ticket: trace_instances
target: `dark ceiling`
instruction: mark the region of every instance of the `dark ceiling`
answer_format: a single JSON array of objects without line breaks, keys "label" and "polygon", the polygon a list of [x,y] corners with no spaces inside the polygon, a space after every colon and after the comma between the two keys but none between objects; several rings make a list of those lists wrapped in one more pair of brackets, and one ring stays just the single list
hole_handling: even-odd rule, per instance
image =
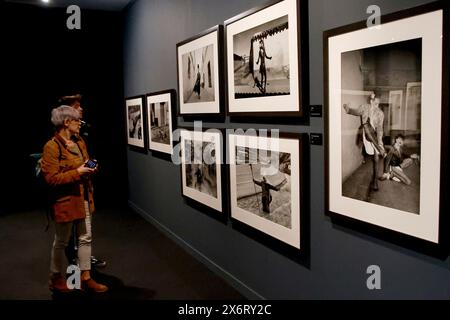
[{"label": "dark ceiling", "polygon": [[82,9],[100,10],[113,11],[119,11],[126,7],[133,0],[49,0],[49,3],[45,3],[41,0],[6,0],[6,2],[19,3],[35,5],[43,6],[58,7],[67,7],[71,5],[78,5]]}]

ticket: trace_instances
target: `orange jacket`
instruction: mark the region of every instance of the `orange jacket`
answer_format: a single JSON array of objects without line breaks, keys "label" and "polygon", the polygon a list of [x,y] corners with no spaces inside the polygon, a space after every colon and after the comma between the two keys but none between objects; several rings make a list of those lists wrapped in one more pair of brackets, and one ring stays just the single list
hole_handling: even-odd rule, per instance
[{"label": "orange jacket", "polygon": [[78,155],[67,148],[66,141],[58,133],[54,137],[45,144],[42,159],[42,173],[44,178],[50,189],[50,202],[54,219],[58,223],[68,222],[80,219],[84,219],[86,215],[84,203],[84,189],[86,185],[88,189],[88,195],[91,214],[94,210],[93,191],[92,184],[89,178],[81,177],[76,169],[82,165],[89,157],[86,145],[81,137],[77,138],[76,142],[83,155],[83,162]]}]

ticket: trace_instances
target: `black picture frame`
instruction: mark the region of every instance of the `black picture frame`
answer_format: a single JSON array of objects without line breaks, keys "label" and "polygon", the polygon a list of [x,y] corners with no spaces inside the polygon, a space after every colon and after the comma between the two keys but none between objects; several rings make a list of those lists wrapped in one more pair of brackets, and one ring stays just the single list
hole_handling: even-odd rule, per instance
[{"label": "black picture frame", "polygon": [[[225,85],[227,89],[227,109],[226,114],[231,117],[259,117],[263,118],[274,117],[303,117],[307,115],[308,91],[308,46],[303,46],[308,40],[308,5],[306,0],[275,0],[251,9],[225,21],[225,70],[226,78]],[[245,68],[247,68],[247,57],[235,53],[232,37],[237,34],[241,35],[246,32],[259,28],[274,21],[287,16],[288,21],[281,24],[291,31],[290,23],[295,22],[296,27],[289,37],[289,41],[295,41],[296,45],[295,50],[289,49],[289,74],[286,79],[289,84],[289,94],[277,92],[267,93],[267,86],[262,85],[259,94],[254,90],[261,87],[257,84],[263,82],[255,79],[253,88],[250,81],[247,85],[249,93],[235,93],[235,60],[240,57]],[[267,12],[272,10],[275,12],[268,14],[279,18],[271,19],[266,19],[255,26],[255,22],[261,12]],[[248,20],[250,24],[248,28],[242,27],[237,27],[237,24],[244,24]],[[282,33],[275,30],[278,26],[266,32],[272,34]],[[282,4],[289,4],[289,9],[284,8],[278,9]],[[248,63],[250,71],[251,54],[249,52]],[[264,38],[264,34],[254,36]],[[291,64],[296,64],[296,68],[291,68]],[[252,39],[250,47],[252,48],[254,42]],[[290,80],[293,73],[295,80]]]},{"label": "black picture frame", "polygon": [[[148,143],[148,149],[154,152],[158,152],[167,154],[172,155],[173,151],[173,132],[176,128],[176,118],[177,102],[176,89],[166,89],[168,90],[163,90],[146,94],[145,97],[146,107],[147,121],[147,131],[148,135],[147,139]],[[168,102],[168,108],[169,114],[167,118],[170,122],[168,126],[169,143],[168,145],[158,142],[152,140],[152,119],[151,121],[152,114],[150,109],[152,100],[155,100],[155,102]],[[168,135],[164,131],[164,136]]]},{"label": "black picture frame", "polygon": [[[197,208],[206,213],[224,222],[228,219],[227,210],[228,199],[226,189],[227,191],[226,176],[227,172],[226,168],[224,151],[225,149],[225,134],[223,129],[211,128],[202,128],[201,132],[199,131],[195,131],[195,127],[191,126],[179,126],[180,138],[180,148],[179,150],[181,159],[180,170],[180,180],[182,196],[187,202],[192,204],[195,203]],[[203,138],[205,134],[211,133],[220,139],[220,157],[216,161],[216,166],[220,169],[216,172],[220,172],[220,177],[216,177],[217,186],[220,186],[220,192],[217,190],[217,201],[215,201],[211,198],[205,200],[213,200],[208,203],[202,200],[201,192],[197,192],[197,190],[190,190],[194,188],[188,186],[184,179],[185,175],[184,150],[183,142],[184,136],[183,132],[196,133],[201,133]]]},{"label": "black picture frame", "polygon": [[[223,25],[219,24],[181,42],[176,44],[177,59],[178,109],[177,116],[189,119],[197,119],[201,118],[212,119],[216,118],[221,119],[225,116],[224,106],[225,102],[224,79],[223,45],[224,29]],[[203,101],[203,96],[199,102],[185,102],[189,93],[192,92],[192,99],[196,100],[195,95],[191,88],[192,86],[186,83],[183,60],[186,55],[198,51],[205,48],[205,46],[213,46],[212,58],[218,58],[210,69],[210,64],[206,64],[206,72],[203,72],[203,86],[200,91],[204,91],[205,86],[209,87],[213,86],[214,95],[213,100]],[[195,58],[191,56],[188,60],[188,70],[192,70],[192,65],[199,64],[194,62]],[[197,111],[198,108],[203,108],[203,110]],[[199,100],[201,95],[198,93]]]},{"label": "black picture frame", "polygon": [[[284,247],[290,249],[282,251],[291,252],[296,251],[302,254],[309,253],[309,221],[307,212],[308,206],[306,202],[306,196],[309,192],[305,189],[306,183],[309,180],[306,167],[308,162],[309,150],[307,140],[307,134],[303,133],[296,133],[278,132],[278,136],[272,136],[271,131],[269,129],[263,136],[259,131],[255,134],[227,134],[227,160],[229,164],[228,168],[229,204],[230,216],[231,220],[236,227],[241,230],[253,229],[255,231],[248,234],[254,234],[264,242],[277,248]],[[284,226],[280,223],[275,222],[265,216],[258,215],[253,212],[238,207],[237,172],[235,160],[232,156],[236,156],[235,149],[238,144],[232,140],[240,136],[245,136],[258,141],[258,151],[261,145],[266,145],[258,139],[277,139],[286,141],[291,140],[298,141],[298,148],[290,150],[292,142],[281,146],[278,151],[285,152],[289,151],[291,154],[289,171],[293,170],[298,172],[298,177],[290,179],[291,204],[290,213],[291,211],[290,228]],[[292,196],[299,195],[293,205]],[[297,153],[297,161],[295,161],[296,156],[291,156],[293,152]],[[298,207],[298,212],[294,213],[292,209]],[[295,213],[297,217],[292,218]]]},{"label": "black picture frame", "polygon": [[[412,213],[399,214],[393,211],[391,218],[399,219],[397,225],[390,224],[389,214],[377,220],[363,210],[358,213],[352,213],[336,210],[336,197],[341,197],[333,186],[334,182],[330,181],[337,171],[331,167],[337,157],[335,152],[336,118],[332,116],[338,106],[332,90],[337,86],[333,81],[333,66],[337,63],[332,57],[338,54],[331,51],[333,46],[330,39],[341,36],[348,37],[364,30],[368,30],[366,21],[362,21],[348,25],[325,31],[323,35],[324,47],[324,86],[325,120],[325,181],[326,213],[334,222],[370,235],[428,254],[445,257],[448,253],[450,239],[448,229],[450,220],[448,216],[448,201],[445,196],[448,192],[448,170],[446,165],[448,161],[449,83],[449,54],[450,50],[449,17],[449,2],[438,1],[432,3],[381,16],[381,27],[386,36],[393,38],[397,35],[383,29],[390,25],[397,28],[404,27],[408,32],[423,31],[424,37],[432,33],[435,39],[441,38],[442,42],[433,42],[442,45],[442,50],[432,49],[442,61],[442,68],[437,72],[430,72],[428,68],[440,60],[421,57],[421,63],[427,63],[426,68],[422,67],[423,73],[430,73],[427,79],[436,78],[441,82],[440,89],[438,94],[426,92],[427,96],[440,99],[441,104],[436,107],[441,116],[440,130],[432,131],[434,127],[439,128],[435,119],[425,121],[421,117],[421,137],[425,131],[428,135],[433,131],[433,137],[439,139],[440,155],[434,158],[434,163],[420,164],[420,184],[424,184],[422,173],[423,169],[430,165],[438,169],[437,178],[431,187],[437,190],[433,203],[433,209],[424,206],[417,216],[424,216],[424,221],[417,220],[416,230],[407,227],[408,223],[414,226],[408,216],[414,217]],[[416,22],[420,19],[437,12],[442,12],[441,19],[431,18],[433,23],[427,24]],[[392,41],[385,41],[389,45],[411,40],[399,37]],[[427,184],[427,188],[421,188],[419,192],[420,206],[422,206],[423,190],[429,189]],[[429,31],[434,22],[442,24],[442,29],[437,25],[434,30]],[[431,143],[427,141],[421,141],[421,148]],[[363,207],[367,201],[362,201],[357,205]],[[430,228],[431,232],[426,233],[424,228]],[[428,214],[433,210],[433,215]],[[370,212],[374,212],[372,207]],[[418,25],[409,25],[414,23]]]},{"label": "black picture frame", "polygon": [[[130,150],[147,153],[147,143],[148,145],[147,136],[147,123],[146,121],[147,117],[146,112],[145,95],[137,95],[125,98],[125,123],[127,142]],[[139,111],[135,112],[140,112],[139,119],[135,119],[131,120],[130,117],[129,107],[132,106],[139,106]],[[139,125],[141,129],[141,133],[135,133],[133,134],[138,136],[136,138],[131,136],[132,134],[130,128],[132,124],[132,121],[135,125]],[[132,129],[134,133],[137,129]],[[140,125],[138,124],[140,121]]]}]

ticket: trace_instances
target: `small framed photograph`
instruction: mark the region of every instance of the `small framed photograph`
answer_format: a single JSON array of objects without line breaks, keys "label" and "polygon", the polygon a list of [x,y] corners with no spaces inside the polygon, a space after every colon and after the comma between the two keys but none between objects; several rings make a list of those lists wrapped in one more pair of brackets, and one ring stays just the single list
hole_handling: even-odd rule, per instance
[{"label": "small framed photograph", "polygon": [[290,134],[283,134],[279,137],[267,137],[231,134],[228,137],[230,172],[230,185],[231,217],[285,243],[298,249],[302,248],[301,237],[302,194],[303,190],[302,186],[303,140],[300,135]]},{"label": "small framed photograph", "polygon": [[173,153],[173,138],[172,136],[174,119],[172,111],[175,105],[176,98],[176,94],[175,90],[167,90],[163,91],[146,94],[147,106],[148,126],[149,124],[148,133],[149,149],[155,151],[171,154]]},{"label": "small framed photograph", "polygon": [[261,7],[252,9],[225,22],[226,32],[226,47],[228,102],[228,114],[238,116],[302,116],[302,57],[301,42],[300,0],[284,0],[282,1],[272,1]]},{"label": "small framed photograph", "polygon": [[223,26],[218,25],[195,36],[177,44],[178,91],[179,95],[179,116],[188,116],[209,115],[214,116],[223,115],[223,44]]},{"label": "small framed photograph", "polygon": [[128,145],[146,150],[145,134],[144,130],[145,126],[144,121],[145,119],[144,96],[138,96],[125,99],[127,122],[126,120],[127,136]]},{"label": "small framed photograph", "polygon": [[223,157],[222,153],[223,143],[223,136],[220,130],[195,131],[192,129],[183,129],[180,133],[181,166],[182,192],[183,196],[187,197],[196,201],[221,213],[223,209],[223,204],[222,181],[223,177],[222,170]]},{"label": "small framed photograph", "polygon": [[448,107],[449,74],[448,70],[449,30],[443,21],[448,21],[448,8],[444,7],[442,1],[384,16],[381,25],[368,28],[365,21],[324,32],[326,125],[327,206],[331,216],[348,218],[388,230],[397,239],[401,235],[413,241],[432,246],[442,244],[442,238],[449,230],[444,230],[442,216],[445,212],[445,199],[447,179],[443,169],[447,162]]}]

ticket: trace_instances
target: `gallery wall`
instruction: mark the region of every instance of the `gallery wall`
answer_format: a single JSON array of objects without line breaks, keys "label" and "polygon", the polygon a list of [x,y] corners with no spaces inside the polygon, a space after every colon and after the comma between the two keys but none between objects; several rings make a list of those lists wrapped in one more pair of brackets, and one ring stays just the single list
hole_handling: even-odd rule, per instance
[{"label": "gallery wall", "polygon": [[[360,298],[367,299],[450,298],[450,259],[440,260],[331,222],[325,214],[324,181],[324,146],[311,146],[308,153],[307,182],[306,187],[309,191],[306,208],[309,219],[307,227],[310,231],[308,255],[299,258],[297,254],[283,250],[247,232],[235,228],[230,222],[225,223],[182,199],[180,187],[180,169],[166,158],[150,152],[145,154],[127,150],[128,167],[129,201],[130,206],[164,231],[182,246],[250,298],[285,299],[343,299]],[[204,30],[253,7],[266,2],[259,0],[244,1],[198,0],[183,1],[175,0],[137,0],[125,12],[124,51],[124,96],[133,96],[177,87],[176,44]],[[309,47],[309,75],[310,89],[309,96],[311,104],[323,104],[323,31],[368,18],[366,10],[369,5],[378,4],[384,14],[419,5],[428,1],[412,0],[379,1],[367,0],[309,0],[309,41],[301,44]],[[245,123],[232,121],[228,118],[223,122],[207,122],[205,126],[221,128],[279,128],[283,131],[302,133],[321,133],[325,129],[322,117],[296,121],[269,119],[264,122],[252,120]],[[366,289],[367,269],[371,265],[378,265],[382,272],[382,289],[373,291]],[[177,125],[192,125],[179,117]]]}]

